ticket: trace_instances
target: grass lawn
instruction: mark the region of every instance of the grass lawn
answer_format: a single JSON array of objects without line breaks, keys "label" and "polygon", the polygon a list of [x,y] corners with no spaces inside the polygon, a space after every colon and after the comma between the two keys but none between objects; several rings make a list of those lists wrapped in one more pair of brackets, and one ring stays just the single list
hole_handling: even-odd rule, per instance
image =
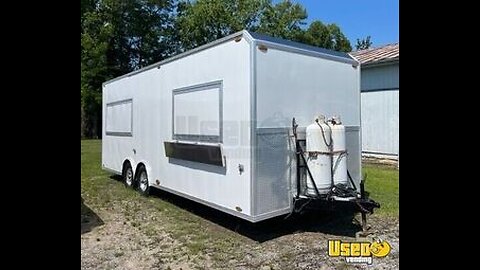
[{"label": "grass lawn", "polygon": [[394,168],[380,165],[364,164],[363,167],[363,174],[367,173],[367,178],[365,184],[365,188],[370,194],[370,198],[380,203],[381,209],[375,210],[375,214],[377,214],[392,216],[398,216],[399,206],[399,170]]},{"label": "grass lawn", "polygon": [[140,200],[144,200],[147,199],[136,192],[125,188],[123,184],[110,178],[111,173],[101,169],[101,140],[81,140],[81,193],[83,199],[93,205],[101,207],[110,207],[117,201],[134,198]]}]

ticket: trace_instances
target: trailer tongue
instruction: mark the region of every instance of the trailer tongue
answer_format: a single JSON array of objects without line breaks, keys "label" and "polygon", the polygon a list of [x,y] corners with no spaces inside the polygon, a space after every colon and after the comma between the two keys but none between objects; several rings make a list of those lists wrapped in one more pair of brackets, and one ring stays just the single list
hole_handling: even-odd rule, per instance
[{"label": "trailer tongue", "polygon": [[[296,195],[293,197],[294,201],[292,211],[287,217],[294,213],[301,212],[307,205],[313,201],[340,202],[345,202],[354,204],[361,213],[362,221],[362,230],[366,232],[367,228],[366,214],[373,214],[374,208],[380,208],[380,204],[371,199],[366,196],[364,187],[365,179],[361,180],[360,185],[360,190],[358,190],[350,174],[347,169],[346,162],[347,154],[346,150],[338,150],[338,145],[345,146],[345,130],[342,126],[338,116],[325,122],[325,117],[322,115],[315,119],[315,123],[306,128],[306,139],[299,139],[297,131],[298,125],[293,117],[292,122],[292,131],[296,149]],[[307,145],[307,151],[304,150],[303,145]],[[333,130],[339,131],[334,134]]]}]

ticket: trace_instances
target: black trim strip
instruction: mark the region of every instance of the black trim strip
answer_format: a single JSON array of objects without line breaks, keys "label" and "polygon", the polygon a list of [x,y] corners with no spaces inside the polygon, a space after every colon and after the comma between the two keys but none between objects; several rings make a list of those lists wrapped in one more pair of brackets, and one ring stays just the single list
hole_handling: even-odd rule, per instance
[{"label": "black trim strip", "polygon": [[395,90],[399,91],[399,87],[394,87],[390,88],[385,88],[369,89],[361,90],[362,94],[364,92],[370,92],[387,91],[395,91]]},{"label": "black trim strip", "polygon": [[111,136],[119,136],[128,137],[132,137],[132,132],[116,132],[106,131],[106,135]]},{"label": "black trim strip", "polygon": [[220,145],[214,145],[194,144],[188,143],[170,142],[164,141],[165,154],[167,157],[197,162],[219,166],[224,166],[223,161],[221,147]]}]

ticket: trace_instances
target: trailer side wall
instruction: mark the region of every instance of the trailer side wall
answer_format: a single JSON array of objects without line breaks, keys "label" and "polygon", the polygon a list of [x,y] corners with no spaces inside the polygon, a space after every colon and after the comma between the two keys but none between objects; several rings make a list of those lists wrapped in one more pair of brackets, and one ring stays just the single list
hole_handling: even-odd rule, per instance
[{"label": "trailer side wall", "polygon": [[[247,218],[251,215],[250,198],[250,44],[243,37],[239,42],[231,40],[154,68],[105,84],[103,94],[103,112],[105,117],[107,109],[106,104],[123,100],[132,100],[132,135],[128,136],[109,135],[105,132],[106,122],[104,117],[104,125],[102,149],[102,161],[104,168],[120,172],[125,158],[131,160],[134,169],[139,162],[146,164],[150,184],[236,215]],[[219,166],[166,157],[164,146],[164,141],[174,141],[174,139],[182,142],[215,145],[220,144],[226,166]],[[129,114],[128,108],[120,108],[124,114]],[[121,123],[118,128],[123,128],[130,123]],[[243,172],[238,169],[241,164]],[[199,114],[203,117],[194,117]]]}]

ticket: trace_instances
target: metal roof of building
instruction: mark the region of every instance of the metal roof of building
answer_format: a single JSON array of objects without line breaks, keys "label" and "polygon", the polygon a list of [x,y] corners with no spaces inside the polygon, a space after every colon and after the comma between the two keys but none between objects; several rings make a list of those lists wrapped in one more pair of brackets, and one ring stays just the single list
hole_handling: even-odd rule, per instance
[{"label": "metal roof of building", "polygon": [[353,52],[349,53],[358,60],[363,65],[367,65],[399,60],[399,42],[394,44],[389,44],[376,48],[372,48]]}]

